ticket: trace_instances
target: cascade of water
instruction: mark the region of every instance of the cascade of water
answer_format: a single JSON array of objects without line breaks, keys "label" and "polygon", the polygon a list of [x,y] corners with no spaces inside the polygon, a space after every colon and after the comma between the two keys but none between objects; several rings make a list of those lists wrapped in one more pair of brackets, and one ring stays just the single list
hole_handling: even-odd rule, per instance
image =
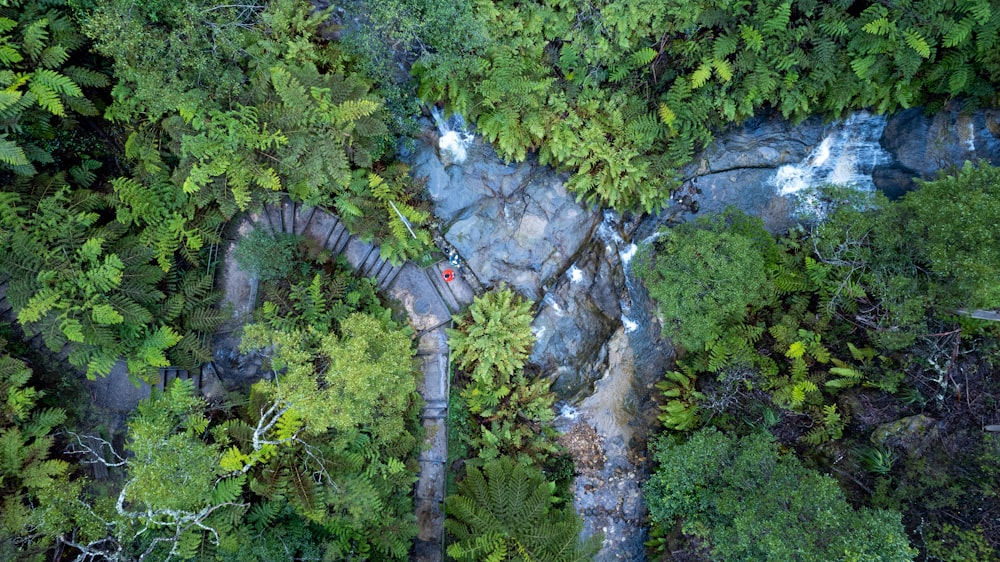
[{"label": "cascade of water", "polygon": [[467,150],[474,139],[474,134],[468,131],[461,115],[455,114],[445,119],[442,111],[433,105],[430,111],[439,132],[439,148],[442,154],[447,156],[451,163],[463,163],[467,157]]},{"label": "cascade of water", "polygon": [[606,210],[602,221],[597,230],[597,237],[604,242],[609,253],[615,249],[618,254],[624,274],[626,293],[620,301],[621,313],[621,320],[626,333],[632,333],[639,329],[646,319],[634,318],[635,314],[642,315],[638,310],[633,313],[633,297],[636,293],[635,285],[630,264],[638,249],[637,245],[632,243],[626,243],[616,228],[618,220],[616,213]]},{"label": "cascade of water", "polygon": [[[886,124],[886,117],[865,112],[858,112],[833,125],[831,133],[800,163],[780,166],[770,181],[782,195],[802,194],[806,189],[826,185],[846,185],[862,191],[872,192],[875,188],[871,174],[876,166],[890,161],[891,157],[881,146],[879,142]],[[809,201],[807,196],[802,203],[808,205]]]}]

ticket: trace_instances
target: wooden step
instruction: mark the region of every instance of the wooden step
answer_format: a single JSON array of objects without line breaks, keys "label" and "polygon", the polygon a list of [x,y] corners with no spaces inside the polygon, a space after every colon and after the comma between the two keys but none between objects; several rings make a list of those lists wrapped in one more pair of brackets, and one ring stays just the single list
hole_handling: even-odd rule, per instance
[{"label": "wooden step", "polygon": [[295,221],[294,234],[304,236],[307,234],[311,221],[318,212],[315,207],[299,207]]},{"label": "wooden step", "polygon": [[382,271],[388,267],[392,267],[388,260],[380,259],[375,265],[369,273],[368,276],[376,279],[377,281]]},{"label": "wooden step", "polygon": [[284,199],[281,204],[282,231],[286,233],[294,233],[295,228],[296,208],[296,204],[290,200]]},{"label": "wooden step", "polygon": [[456,298],[449,286],[449,282],[445,281],[443,277],[443,269],[432,267],[424,270],[430,279],[432,284],[451,313],[455,314],[459,313],[462,307]]}]

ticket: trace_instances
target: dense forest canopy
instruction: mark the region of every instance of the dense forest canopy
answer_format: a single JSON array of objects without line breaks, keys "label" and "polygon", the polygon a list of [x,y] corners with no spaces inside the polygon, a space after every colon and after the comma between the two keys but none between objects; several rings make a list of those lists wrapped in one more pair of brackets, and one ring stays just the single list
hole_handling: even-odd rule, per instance
[{"label": "dense forest canopy", "polygon": [[[164,366],[195,370],[212,358],[211,335],[228,319],[215,284],[227,231],[237,217],[283,198],[328,209],[395,263],[431,253],[434,217],[398,152],[417,131],[422,104],[438,104],[469,119],[504,159],[536,158],[568,173],[567,187],[587,203],[638,213],[662,210],[688,163],[721,130],[756,116],[837,118],[855,110],[997,106],[1000,80],[1000,4],[995,0],[818,1],[814,0],[494,0],[264,1],[232,4],[202,0],[0,0],[0,279],[15,325],[0,324],[0,558],[24,560],[361,560],[406,558],[416,531],[412,492],[421,437],[411,334],[367,281],[302,237],[251,235],[235,251],[237,261],[261,279],[259,305],[242,345],[264,355],[273,377],[211,405],[179,381],[139,405],[121,435],[91,418],[79,378],[106,376],[121,358],[135,382],[156,380]],[[893,203],[878,198],[837,207],[826,223],[772,236],[754,219],[731,212],[670,229],[641,251],[638,269],[681,356],[660,384],[663,430],[647,495],[653,527],[652,551],[733,560],[769,556],[773,558],[992,560],[1000,547],[996,437],[981,430],[1000,396],[994,374],[998,328],[961,312],[1000,306],[1000,172],[984,163],[969,163]],[[532,304],[502,286],[478,297],[449,331],[456,370],[449,421],[453,460],[465,467],[446,502],[454,558],[526,559],[524,548],[584,560],[597,545],[573,540],[581,528],[568,499],[574,465],[553,439],[554,393],[530,366]],[[869,439],[890,420],[876,412],[939,421],[935,433],[919,444]],[[753,525],[754,519],[818,521],[821,508],[834,515],[832,542],[805,528],[799,545]],[[704,483],[708,465],[728,466],[723,478]],[[761,468],[781,477],[750,489]],[[736,513],[749,500],[760,511]],[[513,505],[495,501],[500,487]]]}]

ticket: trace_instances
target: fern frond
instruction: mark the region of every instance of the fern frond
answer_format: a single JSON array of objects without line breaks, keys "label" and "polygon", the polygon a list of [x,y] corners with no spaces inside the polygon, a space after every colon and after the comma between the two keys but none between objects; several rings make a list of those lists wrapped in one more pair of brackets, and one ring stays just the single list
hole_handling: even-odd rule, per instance
[{"label": "fern frond", "polygon": [[29,162],[23,150],[19,145],[12,141],[8,140],[6,134],[0,134],[0,161],[10,166],[28,166]]}]

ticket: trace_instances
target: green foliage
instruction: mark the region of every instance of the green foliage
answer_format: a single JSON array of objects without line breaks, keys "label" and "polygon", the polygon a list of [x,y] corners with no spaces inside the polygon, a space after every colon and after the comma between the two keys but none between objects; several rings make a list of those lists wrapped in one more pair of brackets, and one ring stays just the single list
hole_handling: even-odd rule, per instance
[{"label": "green foliage", "polygon": [[127,487],[127,498],[138,511],[165,509],[197,511],[212,501],[212,494],[222,474],[218,466],[219,447],[204,443],[202,437],[210,423],[205,414],[206,405],[201,398],[194,395],[190,381],[178,381],[168,386],[163,395],[141,402],[136,414],[129,422],[130,443],[127,448],[134,456],[129,469],[130,482]]},{"label": "green foliage", "polygon": [[4,87],[0,95],[0,168],[22,176],[33,176],[41,165],[53,164],[57,152],[78,127],[77,117],[98,115],[98,109],[94,102],[85,95],[83,87],[105,87],[108,82],[107,77],[95,70],[67,63],[82,63],[84,58],[79,52],[86,42],[72,18],[67,2],[58,0],[43,3],[17,0],[4,3],[0,8],[0,87]]},{"label": "green foliage", "polygon": [[380,256],[396,264],[423,254],[431,244],[430,232],[420,226],[427,224],[430,216],[424,205],[413,200],[415,186],[408,174],[408,168],[400,163],[396,163],[377,173],[355,170],[347,189],[336,196],[334,206],[339,216],[353,233],[367,241],[380,240]]},{"label": "green foliage", "polygon": [[48,348],[57,353],[68,342],[74,342],[69,359],[75,365],[86,368],[89,376],[106,375],[119,357],[126,356],[137,377],[168,363],[163,353],[181,338],[171,327],[153,324],[154,305],[164,297],[156,288],[163,276],[146,268],[150,255],[137,245],[134,239],[124,238],[116,224],[101,225],[98,221],[104,205],[96,195],[86,191],[71,192],[65,185],[37,202],[15,193],[9,200],[10,215],[3,217],[5,229],[0,238],[0,262],[12,274],[8,297],[18,314],[18,322],[30,333],[42,333]]},{"label": "green foliage", "polygon": [[40,176],[19,182],[6,195],[6,213],[0,217],[0,264],[11,274],[7,296],[17,313],[20,325],[30,334],[40,333],[50,351],[59,352],[69,342],[69,362],[86,370],[89,377],[104,376],[121,357],[126,359],[133,378],[153,377],[158,367],[174,364],[193,370],[210,356],[202,337],[221,323],[225,315],[209,308],[217,302],[218,294],[212,291],[212,276],[196,270],[176,271],[167,274],[153,263],[154,254],[140,239],[127,235],[123,224],[107,220],[109,210],[106,198],[86,189],[71,190],[62,174]]},{"label": "green foliage", "polygon": [[874,506],[903,511],[908,526],[915,528],[928,560],[987,560],[995,558],[997,552],[987,527],[980,527],[975,515],[989,509],[995,496],[992,492],[1000,483],[996,468],[1000,453],[1000,440],[994,434],[963,426],[934,436],[928,448],[910,453],[900,451],[890,474],[875,480],[871,501]]},{"label": "green foliage", "polygon": [[560,507],[555,506],[559,498],[554,496],[555,484],[546,480],[540,469],[524,465],[505,456],[485,464],[482,470],[470,468],[465,478],[458,485],[460,493],[446,497],[445,508],[449,517],[445,522],[446,529],[455,539],[447,548],[447,555],[457,560],[476,561],[480,560],[509,561],[547,560],[564,561],[590,560],[600,547],[601,536],[594,536],[582,543],[579,539],[582,523],[570,504]]},{"label": "green foliage", "polygon": [[385,0],[377,2],[355,0],[344,4],[345,12],[359,27],[343,37],[345,47],[358,58],[359,67],[378,84],[385,97],[385,102],[399,128],[411,135],[417,126],[414,118],[419,110],[417,102],[412,95],[412,79],[400,72],[399,61],[403,59],[410,61],[421,53],[469,53],[484,46],[488,38],[483,23],[477,16],[474,3],[456,2],[445,0]]},{"label": "green foliage", "polygon": [[924,531],[924,538],[928,559],[944,562],[984,562],[996,559],[998,553],[985,539],[982,534],[982,528],[963,530],[950,523],[945,523],[939,528]]},{"label": "green foliage", "polygon": [[853,314],[876,344],[889,349],[898,349],[912,344],[918,335],[934,332],[927,324],[930,318],[951,319],[957,309],[990,308],[1000,301],[995,271],[999,264],[995,229],[985,227],[1000,218],[995,194],[1000,178],[996,169],[984,163],[977,166],[967,163],[963,168],[924,185],[897,203],[876,199],[874,208],[863,211],[841,206],[816,233],[816,257],[828,270],[830,302]]},{"label": "green foliage", "polygon": [[[274,510],[285,504],[302,521],[288,520],[287,524],[316,526],[310,532],[327,557],[334,559],[405,559],[416,531],[411,494],[416,472],[417,422],[416,372],[409,333],[390,320],[388,310],[381,307],[368,280],[352,279],[346,266],[326,268],[321,253],[320,261],[294,272],[293,278],[263,285],[268,299],[257,313],[257,322],[244,328],[243,349],[267,349],[275,379],[256,383],[240,419],[228,421],[217,437],[227,444],[219,462],[225,471],[249,474],[251,491]],[[266,537],[251,540],[259,560],[274,539]],[[267,515],[262,508],[249,511],[257,525]],[[228,551],[247,552],[246,544],[233,543]]]},{"label": "green foliage", "polygon": [[32,373],[25,363],[5,353],[6,342],[0,337],[0,490],[3,498],[0,502],[0,552],[12,559],[34,560],[53,544],[54,536],[39,532],[39,513],[35,513],[33,507],[47,491],[65,485],[70,466],[66,461],[48,457],[54,441],[53,430],[65,421],[66,416],[62,410],[37,408],[37,401],[45,394],[28,385]]},{"label": "green foliage", "polygon": [[904,225],[906,237],[910,240],[919,263],[926,264],[932,274],[934,303],[946,315],[948,306],[967,309],[995,307],[1000,300],[1000,285],[996,273],[1000,266],[1000,233],[991,225],[1000,224],[1000,170],[984,162],[974,165],[967,161],[962,168],[933,181],[923,182],[919,189],[910,193],[898,204],[900,216],[897,224]]},{"label": "green foliage", "polygon": [[706,542],[715,560],[912,560],[916,552],[909,545],[897,512],[864,509],[854,510],[846,500],[834,480],[802,466],[795,457],[779,453],[775,444],[767,436],[755,434],[739,439],[727,436],[710,428],[694,433],[686,443],[676,445],[663,438],[656,452],[657,469],[646,485],[645,493],[651,517],[656,525],[667,529],[680,520],[684,532]]},{"label": "green foliage", "polygon": [[[689,430],[699,426],[699,411],[710,405],[713,413],[725,413],[730,406],[748,407],[753,392],[766,390],[768,402],[777,407],[808,415],[810,422],[799,439],[806,444],[816,447],[841,438],[852,413],[826,400],[855,385],[896,393],[904,375],[896,356],[891,356],[877,333],[866,339],[834,319],[847,313],[861,319],[858,309],[869,297],[863,279],[838,277],[857,258],[847,254],[858,248],[852,243],[839,244],[829,251],[833,235],[824,230],[811,240],[798,230],[777,242],[759,224],[731,211],[722,217],[711,217],[661,233],[657,241],[642,250],[638,272],[646,280],[664,318],[666,334],[690,338],[697,336],[681,362],[681,370],[668,373],[659,385],[665,401],[660,419],[669,430]],[[718,258],[720,238],[732,245],[738,240],[746,262],[756,263],[756,280],[747,273],[734,276],[725,263],[715,268],[688,267]],[[728,381],[729,371],[744,372],[739,381]],[[728,286],[713,290],[696,290],[699,286],[717,287],[725,281]],[[885,258],[903,266],[904,255]],[[720,304],[719,295],[730,296],[731,301]],[[838,216],[836,224],[842,226],[848,221]],[[855,275],[861,268],[853,267],[848,275]],[[915,302],[922,302],[919,294],[912,297]],[[924,308],[915,309],[923,319]],[[751,287],[753,298],[745,297]]]},{"label": "green foliage", "polygon": [[847,207],[839,208],[815,234],[815,250],[817,261],[827,269],[829,305],[853,314],[877,345],[889,349],[898,349],[911,344],[919,333],[927,333],[926,314],[930,301],[923,275],[915,267],[917,263],[910,237],[896,218],[896,207],[878,199],[877,206],[885,212],[863,212]]},{"label": "green foliage", "polygon": [[448,330],[449,342],[459,368],[469,371],[475,381],[488,382],[499,376],[499,382],[496,386],[502,386],[517,372],[522,369],[534,343],[534,336],[531,330],[532,315],[531,311],[532,303],[520,297],[510,288],[503,288],[476,297],[466,316],[453,318],[458,328]]},{"label": "green foliage", "polygon": [[[385,238],[384,253],[395,258],[416,255],[429,243],[429,235],[420,228],[428,218],[414,201],[415,191],[402,172],[392,172],[383,182],[375,181],[383,167],[386,128],[380,100],[337,43],[318,40],[326,14],[294,0],[280,0],[260,6],[217,6],[200,2],[133,8],[129,1],[108,0],[86,15],[85,31],[95,40],[97,50],[114,59],[117,82],[107,117],[134,127],[124,149],[136,166],[135,178],[115,180],[130,219],[143,225],[147,239],[156,241],[161,266],[168,269],[168,257],[175,251],[198,251],[205,227],[231,219],[235,213],[277,198],[279,191],[307,204],[336,206],[353,232]],[[154,210],[137,208],[143,200],[130,195],[137,185],[156,193]],[[360,224],[349,211],[372,213],[371,223]],[[400,215],[404,216],[415,236],[404,227]],[[367,183],[356,183],[360,169]],[[175,61],[168,70],[161,61]]]},{"label": "green foliage", "polygon": [[771,239],[760,223],[752,225],[749,236],[730,229],[729,223],[750,220],[731,211],[725,216],[704,218],[661,232],[658,239],[640,251],[636,271],[649,288],[650,294],[657,302],[663,321],[664,334],[689,351],[699,351],[721,338],[721,327],[742,322],[751,303],[759,303],[768,295],[765,254],[755,241]]},{"label": "green foliage", "polygon": [[295,250],[300,238],[288,233],[271,233],[259,228],[255,228],[245,237],[238,241],[233,255],[240,267],[245,270],[256,274],[261,281],[278,280],[288,277],[296,256]]},{"label": "green foliage", "polygon": [[875,474],[883,476],[889,474],[898,458],[891,447],[880,446],[862,448],[857,454],[858,458],[864,469]]},{"label": "green foliage", "polygon": [[[345,431],[355,427],[364,427],[378,438],[393,439],[405,430],[403,414],[407,411],[416,387],[409,337],[395,325],[376,317],[356,313],[347,317],[339,327],[343,334],[320,334],[312,330],[280,332],[261,324],[250,324],[245,328],[243,346],[246,350],[274,345],[276,349],[271,358],[271,369],[279,374],[278,383],[260,383],[259,391],[278,403],[287,404],[301,419],[307,433],[318,434],[331,430]],[[325,365],[321,372],[317,372],[316,364]]]},{"label": "green foliage", "polygon": [[501,455],[519,456],[524,460],[544,461],[557,451],[549,424],[554,418],[553,405],[556,397],[550,390],[551,381],[545,378],[531,378],[522,370],[534,343],[534,335],[531,330],[531,304],[506,287],[476,297],[466,314],[455,318],[456,328],[446,329],[456,365],[469,375],[462,380],[459,393],[468,411],[478,422],[478,427],[472,430],[468,442],[481,459],[491,459]]},{"label": "green foliage", "polygon": [[412,70],[419,83],[418,94],[426,101],[446,101],[449,109],[473,119],[502,156],[519,160],[535,149],[542,161],[569,168],[574,173],[567,184],[582,198],[624,209],[654,210],[665,204],[675,171],[711,140],[714,130],[772,110],[796,122],[816,113],[837,117],[852,109],[873,108],[881,113],[922,104],[936,106],[959,96],[971,104],[995,104],[1000,65],[997,46],[1000,12],[986,0],[968,4],[926,0],[901,3],[862,5],[841,0],[826,3],[771,0],[749,4],[700,0],[666,3],[619,0],[600,3],[550,0],[526,3],[498,1],[473,3],[474,35],[486,34],[486,42],[473,40],[468,46],[448,43],[422,51]]},{"label": "green foliage", "polygon": [[664,403],[659,406],[662,411],[658,418],[665,428],[678,431],[694,429],[700,422],[699,400],[704,399],[704,395],[696,389],[697,377],[689,368],[682,367],[682,371],[669,371],[664,375],[664,379],[656,384],[656,388],[660,391],[664,399]]}]

